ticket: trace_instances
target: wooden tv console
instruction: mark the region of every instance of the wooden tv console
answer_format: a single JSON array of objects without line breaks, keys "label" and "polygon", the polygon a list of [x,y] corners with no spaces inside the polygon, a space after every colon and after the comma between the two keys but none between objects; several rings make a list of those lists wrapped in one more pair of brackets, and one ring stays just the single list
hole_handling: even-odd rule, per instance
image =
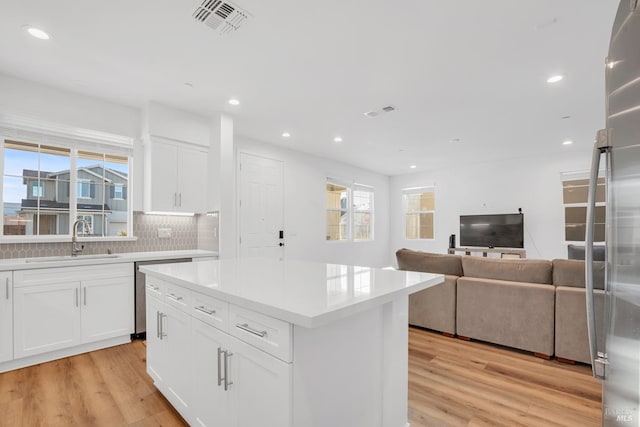
[{"label": "wooden tv console", "polygon": [[458,247],[454,248],[449,248],[448,251],[449,254],[454,254],[457,252],[463,252],[467,255],[471,255],[473,253],[482,253],[482,257],[487,257],[489,253],[499,253],[501,258],[526,258],[526,253],[525,249],[513,248],[494,248],[472,247]]}]

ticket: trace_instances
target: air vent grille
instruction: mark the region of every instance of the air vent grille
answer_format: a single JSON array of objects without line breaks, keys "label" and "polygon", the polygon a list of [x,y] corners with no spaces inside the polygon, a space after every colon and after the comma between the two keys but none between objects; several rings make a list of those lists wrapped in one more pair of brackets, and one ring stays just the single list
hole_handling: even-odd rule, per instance
[{"label": "air vent grille", "polygon": [[379,110],[373,110],[363,113],[366,117],[370,118],[374,118],[379,116],[382,114],[389,113],[395,111],[396,109],[394,106],[388,105],[384,107],[383,107]]},{"label": "air vent grille", "polygon": [[243,22],[251,16],[249,13],[238,6],[230,2],[219,0],[203,0],[197,7],[193,14],[194,19],[205,24],[215,30],[219,30],[220,34],[227,34],[239,29]]}]

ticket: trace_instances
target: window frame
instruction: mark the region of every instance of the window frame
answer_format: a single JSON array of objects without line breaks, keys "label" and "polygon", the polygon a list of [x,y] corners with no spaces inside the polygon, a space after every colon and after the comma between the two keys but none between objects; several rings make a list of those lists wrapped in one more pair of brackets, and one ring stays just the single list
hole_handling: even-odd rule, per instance
[{"label": "window frame", "polygon": [[[401,204],[403,224],[403,239],[407,241],[436,241],[436,226],[435,228],[436,220],[435,193],[435,186],[425,186],[423,187],[415,187],[405,188],[401,190]],[[433,238],[423,238],[419,237],[415,238],[411,238],[407,237],[407,214],[427,214],[432,214],[432,218]],[[405,209],[405,196],[416,194],[423,194],[426,193],[432,193],[434,200],[434,210],[422,210],[408,213]]]},{"label": "window frame", "polygon": [[[20,124],[12,124],[11,120],[18,121],[17,116],[0,117],[0,172],[4,183],[5,176],[4,166],[5,142],[12,141],[27,144],[35,144],[39,146],[50,146],[70,150],[69,203],[69,215],[68,234],[22,234],[18,235],[4,234],[5,215],[0,216],[0,243],[31,243],[68,242],[72,235],[72,223],[71,219],[76,217],[78,210],[77,204],[87,198],[78,198],[76,194],[78,178],[77,161],[79,157],[77,152],[88,151],[100,154],[107,157],[112,156],[126,158],[127,176],[129,191],[129,195],[126,199],[126,216],[127,228],[125,236],[115,235],[106,235],[106,228],[100,236],[78,237],[83,241],[134,241],[138,239],[133,234],[133,198],[131,194],[134,180],[134,163],[133,138],[91,130],[76,128],[71,128],[56,124],[44,123],[30,118],[19,118]],[[0,198],[4,209],[4,184],[0,188]],[[61,218],[56,219],[56,228],[58,232],[62,223]],[[55,182],[57,192],[59,188],[59,183]]]},{"label": "window frame", "polygon": [[[326,212],[332,211],[335,212],[345,212],[347,234],[346,238],[333,240],[326,238],[327,243],[349,242],[353,243],[364,242],[373,242],[375,239],[375,187],[357,183],[356,182],[348,183],[346,181],[332,178],[327,178],[325,182],[325,188],[324,193],[326,201],[327,185],[333,185],[345,188],[347,194],[346,209],[329,208],[325,202],[325,233],[327,236],[328,224],[326,220]],[[370,192],[370,210],[363,212],[368,212],[370,225],[369,230],[369,239],[356,239],[354,236],[354,213],[356,213],[356,209],[354,205],[354,191]]]}]

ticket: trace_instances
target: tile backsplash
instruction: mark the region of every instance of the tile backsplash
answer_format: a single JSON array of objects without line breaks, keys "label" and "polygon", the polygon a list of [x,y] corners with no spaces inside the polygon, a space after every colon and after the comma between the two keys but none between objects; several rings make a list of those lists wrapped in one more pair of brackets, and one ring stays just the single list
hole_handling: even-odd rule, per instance
[{"label": "tile backsplash", "polygon": [[[133,233],[137,240],[133,241],[85,242],[83,254],[97,254],[106,253],[109,249],[114,253],[156,251],[185,250],[201,249],[218,251],[218,220],[217,213],[213,215],[180,216],[162,215],[147,215],[141,212],[134,212],[133,219]],[[71,250],[71,241],[67,242],[45,243],[8,243],[0,244],[0,259],[17,258],[69,255]],[[170,229],[170,238],[159,238],[159,229]]]}]

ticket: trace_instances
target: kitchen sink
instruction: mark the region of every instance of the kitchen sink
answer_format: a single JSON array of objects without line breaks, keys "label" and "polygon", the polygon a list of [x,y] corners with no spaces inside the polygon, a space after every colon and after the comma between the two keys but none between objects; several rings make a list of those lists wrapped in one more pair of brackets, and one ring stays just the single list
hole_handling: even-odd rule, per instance
[{"label": "kitchen sink", "polygon": [[30,258],[26,260],[26,263],[56,262],[61,262],[79,260],[102,259],[118,258],[121,255],[117,254],[94,254],[90,255],[85,255],[69,256],[71,255],[64,256],[44,257]]}]

